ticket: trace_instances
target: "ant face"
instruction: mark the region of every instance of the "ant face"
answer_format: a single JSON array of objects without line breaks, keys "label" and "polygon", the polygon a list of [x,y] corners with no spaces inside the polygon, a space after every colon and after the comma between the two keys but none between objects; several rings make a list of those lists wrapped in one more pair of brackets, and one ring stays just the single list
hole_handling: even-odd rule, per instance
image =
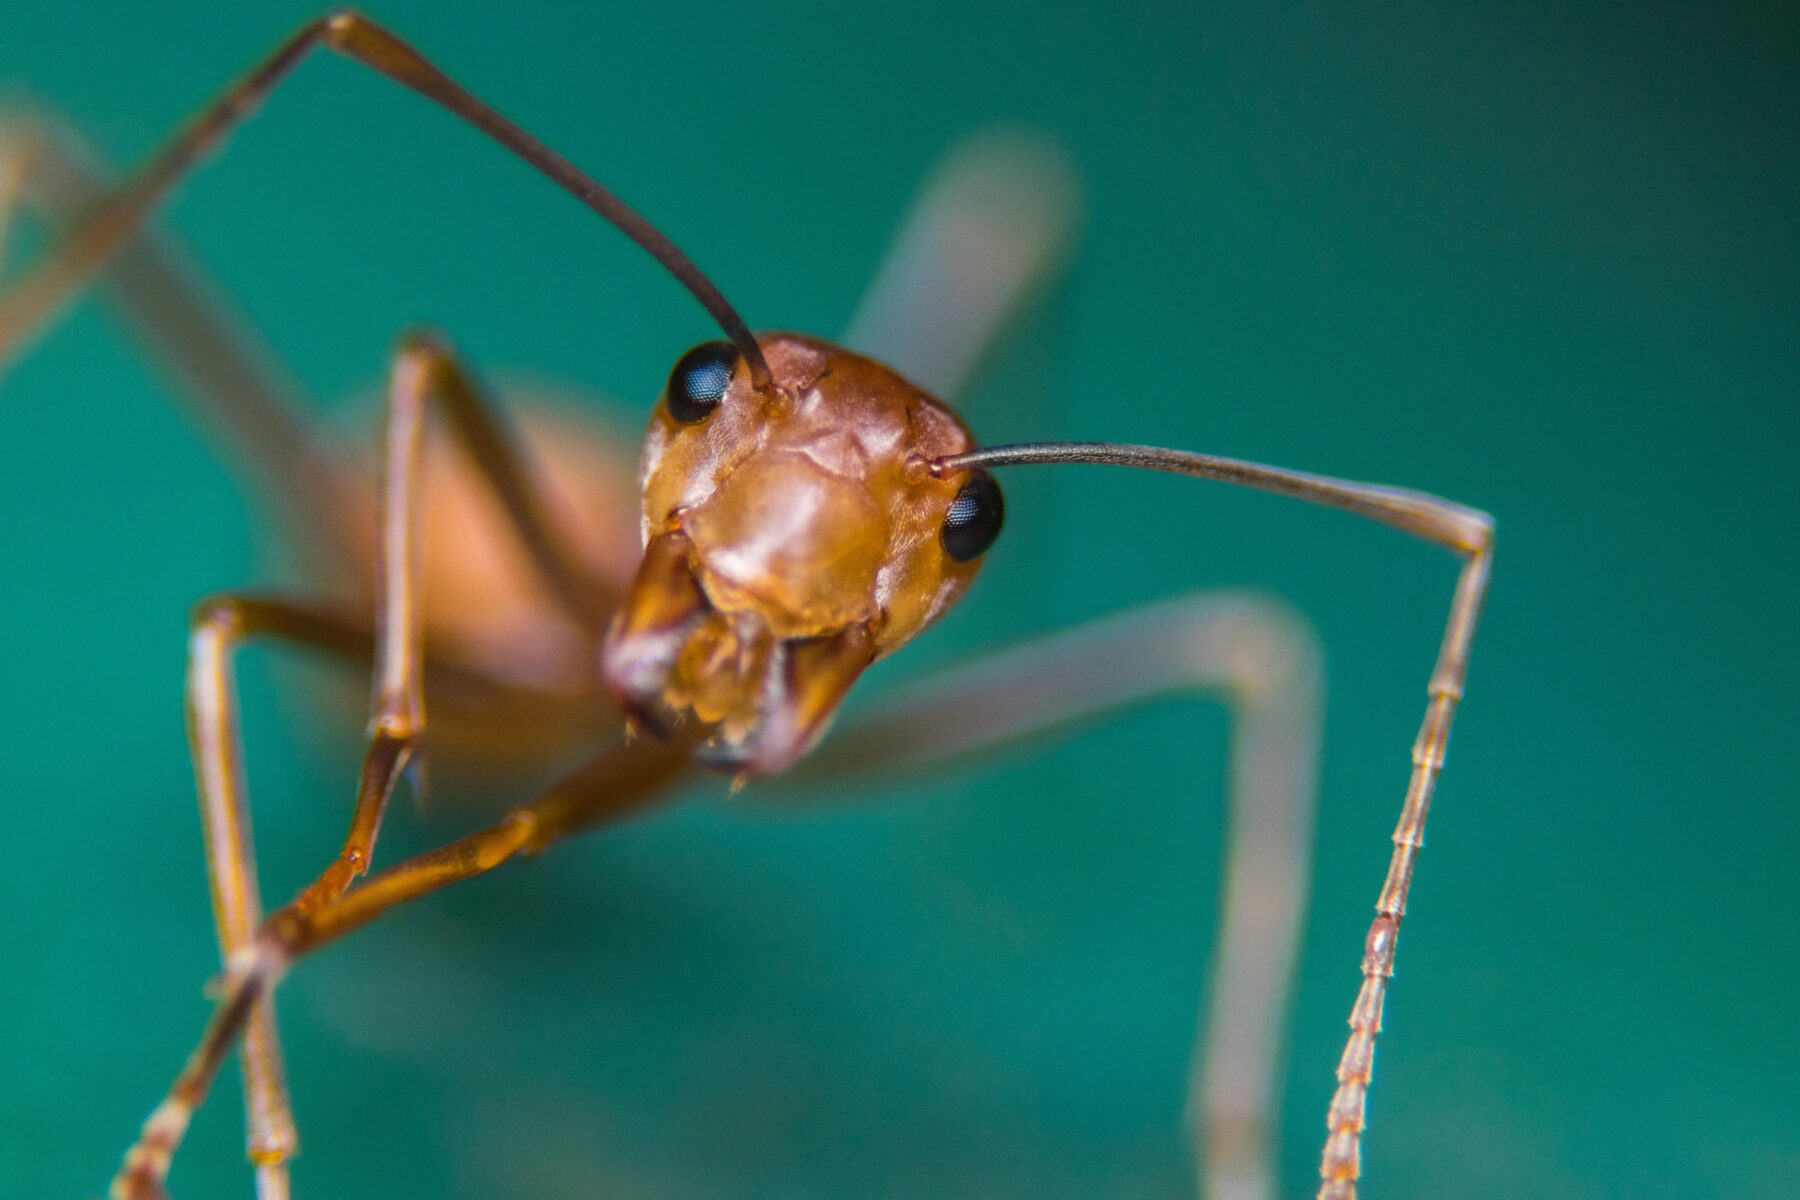
[{"label": "ant face", "polygon": [[963,595],[1002,524],[999,488],[985,472],[932,473],[930,462],[971,449],[974,440],[957,415],[886,367],[817,339],[779,333],[761,340],[773,386],[757,391],[730,342],[704,343],[678,361],[650,424],[642,464],[645,561],[609,633],[604,657],[607,682],[627,709],[655,728],[696,721],[708,732],[702,758],[737,775],[777,772],[799,758],[816,740],[852,682],[870,662],[911,639]]}]

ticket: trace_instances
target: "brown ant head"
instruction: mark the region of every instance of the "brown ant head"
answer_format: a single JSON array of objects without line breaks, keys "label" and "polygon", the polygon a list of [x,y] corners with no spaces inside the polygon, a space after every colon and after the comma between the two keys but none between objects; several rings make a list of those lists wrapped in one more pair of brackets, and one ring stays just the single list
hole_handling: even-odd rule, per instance
[{"label": "brown ant head", "polygon": [[810,337],[775,333],[759,339],[771,379],[760,389],[731,342],[712,342],[689,351],[676,365],[650,424],[641,467],[645,557],[605,640],[604,675],[615,696],[641,721],[660,730],[695,722],[704,732],[701,759],[741,777],[773,773],[791,765],[817,740],[849,687],[869,663],[909,640],[963,595],[1004,517],[998,487],[984,471],[935,474],[930,463],[973,448],[969,431],[949,409],[879,363]]}]

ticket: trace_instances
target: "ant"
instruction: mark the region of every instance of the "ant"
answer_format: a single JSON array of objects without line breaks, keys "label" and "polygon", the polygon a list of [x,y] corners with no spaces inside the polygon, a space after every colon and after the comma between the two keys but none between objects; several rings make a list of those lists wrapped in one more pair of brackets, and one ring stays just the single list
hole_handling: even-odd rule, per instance
[{"label": "ant", "polygon": [[[282,595],[223,593],[194,610],[186,697],[224,976],[204,1035],[131,1147],[111,1187],[116,1200],[162,1197],[172,1157],[222,1065],[241,1042],[250,1156],[264,1200],[286,1196],[295,1134],[271,996],[296,960],[398,906],[654,804],[697,763],[741,782],[800,768],[863,670],[918,635],[966,593],[1004,522],[997,468],[1034,464],[1105,464],[1217,480],[1346,510],[1445,547],[1461,561],[1385,880],[1363,948],[1361,979],[1328,1113],[1319,1196],[1354,1197],[1374,1048],[1402,917],[1491,569],[1493,523],[1484,513],[1431,496],[1195,453],[1116,443],[1048,442],[981,447],[946,403],[992,324],[1036,269],[1031,252],[1001,258],[966,310],[944,295],[929,315],[885,313],[848,339],[875,357],[802,333],[755,333],[685,253],[618,197],[468,92],[393,33],[353,10],[305,24],[135,172],[113,187],[47,124],[12,134],[19,151],[0,161],[0,216],[29,201],[59,225],[56,242],[0,299],[0,363],[13,356],[89,281],[101,277],[143,333],[254,460],[309,554],[366,589],[373,613]],[[638,473],[641,555],[606,555],[574,543],[579,524],[550,480],[584,480],[577,447],[546,472],[495,412],[482,387],[446,343],[425,334],[403,338],[391,366],[372,501],[298,429],[220,317],[140,231],[171,190],[308,55],[321,47],[368,67],[458,115],[562,187],[643,248],[700,303],[725,335],[680,356],[651,417]],[[1310,645],[1288,616],[1259,600],[1225,597],[1152,609],[952,675],[837,738],[802,768],[817,775],[863,772],[977,748],[1132,698],[1182,685],[1224,692],[1237,710],[1232,854],[1211,1016],[1194,1084],[1205,1192],[1267,1194],[1269,1068],[1297,913],[1294,847],[1303,837],[1313,748]],[[289,903],[265,916],[255,882],[231,656],[261,637],[372,665],[371,720],[348,833],[337,857]],[[528,755],[549,729],[602,742],[580,767],[487,827],[370,876],[381,819],[402,775],[422,771],[427,689],[454,719],[484,724],[495,756]],[[458,486],[491,496],[523,565],[499,597],[481,594],[480,535],[459,527],[447,569],[424,555],[432,415],[460,450]],[[476,584],[436,592],[440,575],[460,570]]]}]

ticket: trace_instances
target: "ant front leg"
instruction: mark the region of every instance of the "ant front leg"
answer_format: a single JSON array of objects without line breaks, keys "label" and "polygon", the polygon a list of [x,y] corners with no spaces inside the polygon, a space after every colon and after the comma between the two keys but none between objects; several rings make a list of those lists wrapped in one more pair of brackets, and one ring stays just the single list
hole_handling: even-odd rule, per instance
[{"label": "ant front leg", "polygon": [[575,834],[631,816],[658,800],[687,768],[691,744],[679,739],[667,742],[643,741],[608,749],[568,775],[533,800],[512,810],[491,826],[380,872],[344,895],[304,910],[292,905],[269,917],[243,952],[233,957],[221,986],[221,996],[199,1042],[129,1150],[109,1189],[112,1200],[167,1200],[165,1181],[173,1156],[237,1038],[244,1034],[254,1008],[268,997],[294,961],[403,904],[491,870],[523,854],[533,854]]},{"label": "ant front leg", "polygon": [[[382,459],[383,521],[378,535],[373,710],[351,826],[337,857],[294,904],[305,908],[337,896],[368,867],[387,801],[426,728],[422,678],[423,639],[418,627],[418,479],[426,393],[415,356],[403,353],[391,386]],[[295,624],[283,610],[260,610],[229,597],[198,612],[189,654],[189,722],[221,953],[230,972],[261,921],[239,737],[238,698],[229,668],[232,651],[258,624],[293,638]],[[257,1174],[257,1196],[284,1196],[288,1191],[288,1161],[298,1147],[271,1000],[254,996],[245,1001],[245,1117],[248,1154]],[[141,1166],[160,1180],[168,1162],[152,1150]],[[154,1149],[164,1138],[146,1139]]]},{"label": "ant front leg", "polygon": [[369,867],[385,808],[401,773],[417,758],[425,729],[422,599],[420,594],[423,442],[429,409],[434,402],[442,408],[450,431],[489,484],[551,594],[583,628],[596,633],[605,620],[605,604],[545,515],[536,477],[496,419],[487,401],[448,347],[417,334],[402,341],[392,368],[384,420],[376,542],[374,671],[369,737],[350,828],[338,857],[291,905],[302,911],[337,898]]},{"label": "ant front leg", "polygon": [[1282,1036],[1307,886],[1319,740],[1322,675],[1317,644],[1308,625],[1283,604],[1252,593],[1203,593],[1116,616],[1035,641],[907,687],[872,714],[832,735],[792,778],[823,783],[971,755],[1150,699],[1196,693],[1223,699],[1232,717],[1221,927],[1192,1060],[1187,1107],[1199,1195],[1214,1200],[1266,1200],[1274,1195],[1278,1069]]},{"label": "ant front leg", "polygon": [[[206,860],[221,954],[227,973],[249,946],[262,915],[243,768],[236,688],[230,662],[236,649],[247,636],[263,635],[328,649],[345,636],[355,643],[357,633],[288,603],[227,595],[206,600],[196,609],[190,641],[187,704],[191,748],[199,792]],[[246,1117],[246,1149],[257,1175],[257,1192],[264,1200],[288,1194],[286,1163],[298,1148],[272,1003],[263,997],[248,1012],[242,1052]]]},{"label": "ant front leg", "polygon": [[[301,913],[336,900],[370,864],[383,813],[400,774],[417,755],[425,728],[423,651],[419,597],[422,440],[430,403],[442,403],[452,432],[492,487],[548,584],[582,622],[597,623],[600,606],[545,520],[531,474],[467,375],[443,346],[417,336],[404,342],[396,357],[385,416],[377,545],[376,600],[373,629],[304,606],[244,596],[220,596],[198,608],[190,648],[189,719],[221,948],[229,972],[261,921],[230,659],[247,636],[267,636],[375,662],[370,734],[349,832],[337,857],[289,907]],[[286,1162],[297,1146],[271,1007],[264,999],[247,1003],[244,1058],[249,1153],[264,1197],[286,1194]],[[465,694],[486,686],[491,704],[513,700],[507,689],[462,671]]]},{"label": "ant front leg", "polygon": [[[187,687],[187,719],[200,802],[206,861],[222,959],[228,974],[246,951],[263,919],[243,766],[237,694],[232,664],[236,651],[250,639],[267,639],[305,648],[348,662],[366,664],[373,659],[375,639],[367,618],[348,616],[331,605],[279,597],[232,593],[210,597],[195,607],[190,639]],[[258,1195],[264,1200],[287,1195],[286,1162],[298,1149],[272,1005],[265,999],[249,1008],[243,1043],[247,1153],[258,1175]],[[448,660],[430,663],[433,678],[491,706],[529,703],[531,699]]]},{"label": "ant front leg", "polygon": [[350,832],[338,858],[295,903],[303,908],[340,895],[353,879],[367,870],[383,811],[397,779],[414,756],[424,732],[421,574],[422,446],[428,407],[435,401],[442,408],[450,430],[490,486],[552,596],[578,625],[594,635],[605,621],[604,604],[545,514],[537,481],[468,374],[445,346],[420,335],[403,341],[392,368],[383,432],[375,579],[376,656],[369,744]]}]

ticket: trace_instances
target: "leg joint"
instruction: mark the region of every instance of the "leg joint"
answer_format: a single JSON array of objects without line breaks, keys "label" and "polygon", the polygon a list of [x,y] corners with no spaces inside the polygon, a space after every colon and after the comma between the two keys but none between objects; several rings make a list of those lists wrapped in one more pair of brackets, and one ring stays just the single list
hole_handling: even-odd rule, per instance
[{"label": "leg joint", "polygon": [[431,367],[455,358],[455,353],[449,340],[436,330],[421,327],[405,330],[396,341],[396,358],[415,360]]},{"label": "leg joint", "polygon": [[235,639],[242,636],[250,627],[244,597],[236,593],[223,592],[206,595],[190,608],[189,620],[190,633],[207,632]]}]

